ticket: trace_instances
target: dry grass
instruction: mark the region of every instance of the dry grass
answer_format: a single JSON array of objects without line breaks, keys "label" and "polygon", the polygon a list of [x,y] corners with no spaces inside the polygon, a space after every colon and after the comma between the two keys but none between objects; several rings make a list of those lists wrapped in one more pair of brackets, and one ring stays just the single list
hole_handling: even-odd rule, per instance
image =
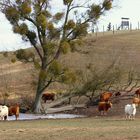
[{"label": "dry grass", "polygon": [[140,49],[140,42],[139,40],[140,36],[140,32],[131,32],[126,33],[122,33],[113,35],[109,35],[101,36],[96,38],[93,36],[88,37],[88,42],[94,38],[96,39],[96,42],[91,46],[92,48],[89,54],[89,57],[94,61],[92,62],[96,65],[98,61],[98,64],[100,67],[109,63],[112,59],[116,59],[120,67],[124,69],[126,72],[126,70],[131,68],[132,67],[137,71],[139,71],[140,67],[139,66],[140,62],[139,61],[140,57],[139,53]]},{"label": "dry grass", "polygon": [[[127,32],[121,32],[117,33],[113,36],[112,33],[107,33],[103,36],[101,32],[96,38],[96,36],[92,34],[84,38],[85,42],[84,47],[81,47],[81,50],[85,53],[79,54],[81,53],[70,53],[61,57],[61,61],[72,68],[79,70],[81,70],[86,71],[88,66],[91,65],[98,71],[99,71],[108,65],[112,63],[112,60],[116,60],[116,64],[120,67],[122,71],[127,72],[131,70],[129,69],[133,69],[135,73],[139,73],[140,69],[140,54],[139,56],[140,48],[140,31],[134,31],[130,32],[126,31]],[[8,90],[9,94],[13,97],[13,93],[14,94],[18,97],[21,95],[30,94],[34,95],[35,91],[35,89],[32,84],[32,82],[34,78],[32,75],[33,71],[32,70],[33,66],[30,64],[24,64],[20,62],[18,62],[11,64],[9,60],[14,56],[10,53],[9,58],[5,58],[1,53],[0,55],[0,87],[1,85],[0,94],[2,94],[5,90],[6,89],[7,90],[5,86],[5,78],[8,85]],[[59,84],[55,84],[50,87],[50,90],[58,91],[63,90],[64,85],[60,86]]]},{"label": "dry grass", "polygon": [[140,68],[140,54],[139,56],[140,48],[140,39],[139,41],[140,35],[140,31],[135,31],[131,32],[121,32],[113,35],[111,34],[100,35],[96,37],[94,34],[89,35],[83,40],[85,40],[85,44],[84,47],[81,47],[81,50],[85,52],[85,54],[71,53],[66,56],[62,57],[66,64],[77,69],[87,70],[86,69],[86,67],[90,64],[91,64],[98,70],[102,69],[111,63],[112,63],[113,60],[116,60],[116,64],[124,71],[127,72],[131,70],[129,69],[134,69],[135,72],[139,72]]},{"label": "dry grass", "polygon": [[32,140],[84,140],[121,140],[130,140],[128,139],[138,140],[140,136],[139,130],[140,128],[140,118],[139,118],[134,121],[127,121],[123,119],[125,118],[108,118],[104,117],[106,118],[93,118],[73,119],[68,119],[60,120],[62,119],[52,120],[44,120],[24,121],[18,121],[4,122],[0,122],[0,136],[1,140],[21,140],[25,139]]}]

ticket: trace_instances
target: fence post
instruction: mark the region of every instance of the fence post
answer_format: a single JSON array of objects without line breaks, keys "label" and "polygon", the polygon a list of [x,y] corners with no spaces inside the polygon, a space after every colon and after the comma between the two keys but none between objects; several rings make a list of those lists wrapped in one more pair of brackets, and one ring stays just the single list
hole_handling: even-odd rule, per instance
[{"label": "fence post", "polygon": [[103,26],[103,36],[104,34],[104,24]]},{"label": "fence post", "polygon": [[117,30],[118,28],[116,23],[116,25],[116,32]]},{"label": "fence post", "polygon": [[114,24],[113,27],[113,35],[115,33],[114,30]]},{"label": "fence post", "polygon": [[132,23],[130,23],[130,33],[132,30]]},{"label": "fence post", "polygon": [[98,27],[96,27],[96,33],[95,34],[97,38]]}]

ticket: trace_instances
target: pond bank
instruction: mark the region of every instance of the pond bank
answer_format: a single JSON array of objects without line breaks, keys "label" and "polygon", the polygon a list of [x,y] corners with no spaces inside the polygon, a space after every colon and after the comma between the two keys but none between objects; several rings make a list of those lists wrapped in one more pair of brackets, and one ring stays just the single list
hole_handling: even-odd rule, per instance
[{"label": "pond bank", "polygon": [[[32,114],[20,113],[19,116],[18,120],[29,120],[42,119],[46,119],[44,118],[49,119],[62,119],[73,118],[77,118],[86,117],[84,115],[80,115],[70,114],[62,114],[64,113],[56,114],[45,114],[47,115],[43,114]],[[9,115],[8,120],[15,120],[15,116],[10,116]]]}]

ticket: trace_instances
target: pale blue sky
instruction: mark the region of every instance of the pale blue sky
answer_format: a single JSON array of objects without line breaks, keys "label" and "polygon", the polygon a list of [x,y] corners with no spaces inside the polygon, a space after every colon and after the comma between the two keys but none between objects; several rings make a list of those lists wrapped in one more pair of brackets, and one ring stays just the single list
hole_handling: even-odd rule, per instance
[{"label": "pale blue sky", "polygon": [[[110,22],[115,25],[120,25],[121,21],[121,17],[125,17],[130,18],[130,22],[132,23],[134,29],[137,28],[138,22],[140,22],[140,0],[113,0],[116,1],[114,5],[115,5],[115,7],[103,17],[100,20],[98,24],[99,24],[100,31],[102,30],[102,26],[104,25],[106,30],[107,24]],[[0,51],[3,50],[15,50],[19,48],[25,48],[30,46],[30,44],[26,43],[26,44],[22,41],[20,36],[16,34],[13,33],[12,30],[11,26],[5,18],[4,15],[0,14]],[[62,4],[62,0],[61,1],[61,2],[57,0],[53,0],[53,8],[56,9],[54,8],[58,9]],[[97,0],[92,0],[95,1],[99,1]],[[84,0],[80,0],[81,2]],[[101,1],[103,0],[98,0]]]}]

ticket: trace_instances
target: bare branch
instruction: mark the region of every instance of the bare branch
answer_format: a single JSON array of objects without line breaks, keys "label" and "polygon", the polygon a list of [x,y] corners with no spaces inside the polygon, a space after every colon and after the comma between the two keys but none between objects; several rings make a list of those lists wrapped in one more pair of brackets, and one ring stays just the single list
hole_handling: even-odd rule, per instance
[{"label": "bare branch", "polygon": [[41,89],[41,94],[52,82],[52,78],[50,78],[50,79],[45,86]]},{"label": "bare branch", "polygon": [[89,7],[78,5],[76,6],[74,6],[69,9],[69,11],[73,10],[77,8],[87,8],[85,9],[89,8]]},{"label": "bare branch", "polygon": [[39,49],[36,45],[36,44],[32,39],[31,41],[30,36],[29,38],[27,34],[27,36],[33,46],[37,52],[41,60],[42,61],[43,61],[43,57]]}]

